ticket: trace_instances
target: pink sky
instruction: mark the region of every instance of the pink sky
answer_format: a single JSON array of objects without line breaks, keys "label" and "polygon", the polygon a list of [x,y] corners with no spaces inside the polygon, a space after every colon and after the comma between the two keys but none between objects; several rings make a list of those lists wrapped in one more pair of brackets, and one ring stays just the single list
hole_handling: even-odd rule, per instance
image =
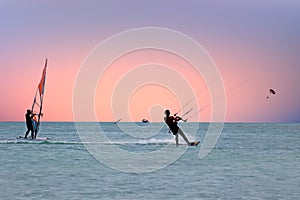
[{"label": "pink sky", "polygon": [[[210,1],[189,1],[188,3],[180,1],[165,1],[141,2],[137,1],[119,2],[117,7],[114,1],[103,3],[91,1],[90,3],[74,2],[70,5],[66,2],[29,2],[25,4],[9,1],[0,3],[1,46],[0,63],[1,68],[0,79],[1,88],[0,121],[23,121],[26,109],[31,107],[34,95],[41,76],[45,58],[49,58],[44,103],[44,121],[73,121],[72,100],[75,81],[81,65],[92,49],[110,36],[132,28],[152,26],[173,29],[190,36],[205,48],[220,71],[227,94],[226,121],[233,122],[300,122],[300,116],[299,61],[300,43],[299,34],[300,4],[295,1],[264,1],[227,1],[227,3],[214,3]],[[154,51],[141,51],[125,55],[114,62],[98,85],[95,95],[95,112],[99,121],[114,121],[121,118],[127,121],[140,121],[143,117],[154,121],[162,121],[164,108],[169,108],[174,112],[193,98],[193,92],[197,94],[204,86],[203,78],[196,75],[184,61],[170,53]],[[167,78],[172,83],[182,80],[182,88],[178,86],[175,93],[158,84],[149,84],[142,87],[133,87],[130,78],[142,77],[165,83],[163,77],[157,76],[156,72],[163,74],[169,71]],[[196,112],[199,106],[208,105],[211,99],[206,89],[198,98],[186,107],[185,111],[191,108]],[[194,121],[209,121],[211,113],[208,107],[200,115],[190,119]],[[274,88],[278,93],[271,98],[266,99],[269,88]],[[128,108],[128,115],[122,116],[121,109]],[[185,80],[173,71],[171,69],[177,70]],[[148,63],[159,63],[162,65],[152,65]],[[191,90],[186,91],[187,85]],[[121,91],[132,90],[127,93]]]}]

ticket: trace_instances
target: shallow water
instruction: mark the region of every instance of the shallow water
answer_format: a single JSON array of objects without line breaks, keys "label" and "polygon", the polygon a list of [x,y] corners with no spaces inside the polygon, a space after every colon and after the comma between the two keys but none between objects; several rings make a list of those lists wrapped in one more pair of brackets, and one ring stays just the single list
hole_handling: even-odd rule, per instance
[{"label": "shallow water", "polygon": [[[81,140],[73,123],[61,123],[47,122],[43,123],[39,135],[41,137],[50,137],[49,141],[17,140],[17,136],[25,134],[25,124],[17,122],[5,123],[1,122],[0,129],[0,199],[300,199],[300,124],[279,124],[231,123],[225,124],[222,134],[213,150],[204,159],[199,159],[199,151],[203,143],[196,147],[187,147],[182,140],[182,145],[176,146],[172,135],[168,133],[168,129],[160,123],[151,123],[151,130],[146,132],[148,124],[132,123],[124,123],[120,125],[111,123],[100,123],[100,127],[107,138],[93,141],[85,142]],[[209,124],[203,123],[182,123],[182,129],[187,133],[188,137],[203,142]],[[114,147],[126,153],[116,165],[110,166],[102,160],[91,154],[86,147],[101,147],[100,155],[112,160],[118,155],[110,150]],[[160,152],[163,156],[163,151],[167,151],[166,156],[172,156],[179,152],[184,154],[170,162],[165,161],[170,157],[151,157],[153,152]],[[146,169],[154,163],[160,168],[147,173],[139,173],[138,169]],[[86,123],[84,134],[90,134],[92,139],[97,132]],[[128,173],[121,171],[122,166],[132,166],[131,172],[137,169],[136,173]],[[132,159],[136,154],[150,156],[150,160]],[[193,135],[193,128],[198,129],[197,134]]]}]

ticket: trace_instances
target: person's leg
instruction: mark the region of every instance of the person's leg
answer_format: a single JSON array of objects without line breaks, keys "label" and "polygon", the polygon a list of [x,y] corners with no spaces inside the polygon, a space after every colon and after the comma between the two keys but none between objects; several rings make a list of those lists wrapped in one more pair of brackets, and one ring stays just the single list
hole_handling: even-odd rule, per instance
[{"label": "person's leg", "polygon": [[28,129],[25,134],[25,139],[27,139],[27,135],[28,135],[30,130]]},{"label": "person's leg", "polygon": [[34,131],[33,127],[30,129],[31,133],[31,138],[34,139]]},{"label": "person's leg", "polygon": [[177,135],[180,134],[181,136],[189,146],[190,144],[190,143],[188,139],[179,127],[178,133],[177,131]]},{"label": "person's leg", "polygon": [[175,136],[176,147],[178,144],[178,132]]}]

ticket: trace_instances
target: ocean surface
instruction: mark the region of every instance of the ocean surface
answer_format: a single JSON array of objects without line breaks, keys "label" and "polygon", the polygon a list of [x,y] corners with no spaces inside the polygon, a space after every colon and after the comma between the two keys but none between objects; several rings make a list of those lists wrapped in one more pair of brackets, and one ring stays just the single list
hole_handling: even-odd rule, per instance
[{"label": "ocean surface", "polygon": [[[229,123],[224,124],[223,130],[215,145],[205,157],[200,159],[199,154],[204,143],[209,123],[182,123],[181,127],[191,140],[201,140],[199,147],[188,146],[181,140],[180,145],[176,146],[173,137],[163,123],[151,123],[147,124],[137,123],[81,123],[79,127],[73,123],[47,122],[42,123],[38,137],[49,137],[47,141],[15,139],[25,133],[25,123],[17,122],[0,122],[0,199],[137,199],[285,199],[300,199],[300,124]],[[95,127],[99,126],[101,131]]]}]

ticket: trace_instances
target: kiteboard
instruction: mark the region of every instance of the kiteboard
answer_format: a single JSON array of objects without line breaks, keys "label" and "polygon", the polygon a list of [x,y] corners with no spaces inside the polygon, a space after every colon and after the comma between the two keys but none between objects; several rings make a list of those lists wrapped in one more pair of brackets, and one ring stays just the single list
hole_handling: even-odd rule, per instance
[{"label": "kiteboard", "polygon": [[199,141],[194,141],[196,142],[192,142],[191,141],[190,146],[196,146],[201,142]]}]

